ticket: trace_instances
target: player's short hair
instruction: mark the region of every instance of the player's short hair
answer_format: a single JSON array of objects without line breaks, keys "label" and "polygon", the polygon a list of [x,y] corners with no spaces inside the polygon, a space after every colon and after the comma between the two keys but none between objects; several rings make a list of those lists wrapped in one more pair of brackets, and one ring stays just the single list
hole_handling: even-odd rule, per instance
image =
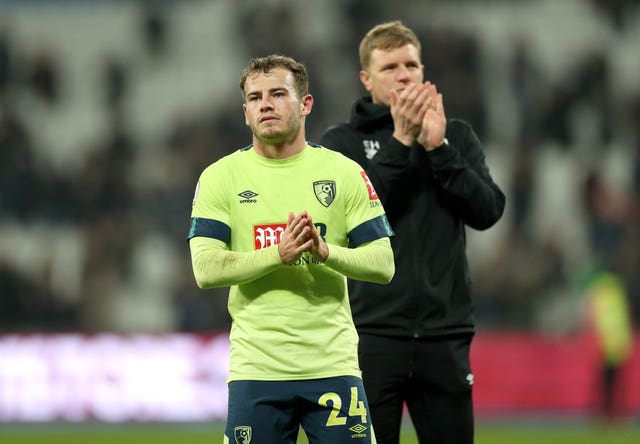
[{"label": "player's short hair", "polygon": [[371,59],[371,55],[374,49],[380,49],[385,50],[398,48],[408,44],[412,44],[417,48],[419,56],[421,53],[421,44],[415,33],[404,25],[401,21],[397,20],[379,24],[368,31],[360,43],[359,48],[359,54],[361,69],[368,69]]},{"label": "player's short hair", "polygon": [[267,56],[258,58],[252,58],[247,66],[243,70],[241,74],[240,85],[241,90],[244,96],[244,89],[247,78],[252,74],[257,73],[268,73],[277,68],[282,68],[291,72],[293,75],[297,92],[301,98],[309,93],[309,84],[307,71],[305,65],[297,61],[290,57],[278,54],[272,54]]}]

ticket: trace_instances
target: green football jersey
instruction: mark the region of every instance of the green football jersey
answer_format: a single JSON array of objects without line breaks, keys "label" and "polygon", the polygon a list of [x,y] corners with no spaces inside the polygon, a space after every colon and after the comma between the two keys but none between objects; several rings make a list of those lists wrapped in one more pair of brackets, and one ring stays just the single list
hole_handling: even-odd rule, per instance
[{"label": "green football jersey", "polygon": [[[246,148],[222,158],[205,169],[199,180],[194,199],[189,237],[204,236],[223,240],[232,251],[248,252],[277,244],[286,226],[289,212],[296,214],[306,210],[327,243],[342,246],[354,246],[393,234],[377,195],[364,171],[358,164],[339,153],[308,143],[301,153],[283,160],[270,159],[259,155],[251,148]],[[232,320],[231,333],[230,380],[301,380],[347,375],[360,376],[357,354],[358,337],[352,320],[345,277],[314,259],[310,253],[305,253],[295,264],[281,266],[263,277],[230,288],[228,307]]]}]

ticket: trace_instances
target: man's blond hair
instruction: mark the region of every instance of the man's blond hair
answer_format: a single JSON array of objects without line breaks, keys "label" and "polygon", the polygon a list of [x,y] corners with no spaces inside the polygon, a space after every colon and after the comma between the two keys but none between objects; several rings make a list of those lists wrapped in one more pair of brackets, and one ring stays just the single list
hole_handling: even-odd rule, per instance
[{"label": "man's blond hair", "polygon": [[359,55],[361,68],[366,70],[369,66],[371,59],[371,55],[374,49],[378,49],[385,50],[398,48],[408,44],[412,44],[417,48],[419,56],[421,53],[421,45],[419,40],[412,30],[403,25],[401,21],[398,20],[379,24],[369,30],[362,40],[359,46]]}]

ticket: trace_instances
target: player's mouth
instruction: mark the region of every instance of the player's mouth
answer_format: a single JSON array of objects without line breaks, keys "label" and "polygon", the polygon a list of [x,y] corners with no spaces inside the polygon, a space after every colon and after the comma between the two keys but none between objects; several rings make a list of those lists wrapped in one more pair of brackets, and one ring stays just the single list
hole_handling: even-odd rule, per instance
[{"label": "player's mouth", "polygon": [[273,120],[277,120],[278,119],[274,116],[268,115],[269,116],[265,116],[261,118],[260,119],[260,123],[261,123]]}]

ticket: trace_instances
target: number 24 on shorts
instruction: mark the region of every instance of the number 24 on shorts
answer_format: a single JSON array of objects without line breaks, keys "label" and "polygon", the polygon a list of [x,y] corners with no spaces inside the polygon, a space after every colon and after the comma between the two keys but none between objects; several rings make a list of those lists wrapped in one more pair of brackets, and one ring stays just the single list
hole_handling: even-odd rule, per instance
[{"label": "number 24 on shorts", "polygon": [[[336,392],[329,392],[322,395],[318,400],[318,404],[325,407],[329,407],[329,403],[333,404],[327,421],[326,426],[330,426],[345,425],[347,422],[347,418],[339,415],[342,404],[342,399]],[[351,387],[351,398],[348,416],[360,416],[362,424],[367,422],[367,412],[363,401],[359,401],[357,387]]]}]

